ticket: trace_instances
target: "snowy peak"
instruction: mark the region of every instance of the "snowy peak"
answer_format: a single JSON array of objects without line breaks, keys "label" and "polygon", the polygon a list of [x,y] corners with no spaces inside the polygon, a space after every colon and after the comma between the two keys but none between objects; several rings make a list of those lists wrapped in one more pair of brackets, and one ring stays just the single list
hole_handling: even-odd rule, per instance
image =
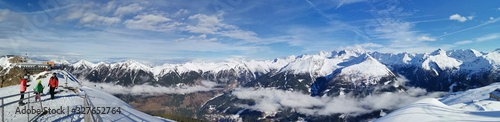
[{"label": "snowy peak", "polygon": [[134,60],[124,60],[126,61],[119,62],[113,65],[112,68],[118,67],[121,68],[125,68],[131,70],[138,70],[151,71],[152,67],[136,61]]},{"label": "snowy peak", "polygon": [[332,57],[332,52],[328,52],[322,51],[316,55],[318,55],[318,56],[322,57],[326,57],[327,58]]},{"label": "snowy peak", "polygon": [[73,67],[84,68],[94,68],[96,65],[93,63],[89,61],[85,60],[81,60],[73,64]]},{"label": "snowy peak", "polygon": [[369,54],[380,62],[386,65],[407,65],[416,63],[417,59],[415,54],[407,53],[407,52],[396,54],[374,52]]},{"label": "snowy peak", "polygon": [[439,49],[430,53],[421,54],[413,53],[400,53],[398,54],[390,53],[370,52],[360,49],[344,50],[328,52],[319,52],[318,54],[310,55],[291,56],[284,58],[279,58],[272,60],[256,61],[254,60],[248,61],[240,59],[238,60],[229,60],[218,62],[189,62],[182,64],[166,64],[159,66],[149,66],[134,60],[128,60],[112,64],[100,63],[96,64],[85,60],[81,60],[71,66],[77,68],[81,67],[86,68],[96,68],[105,67],[118,68],[128,70],[142,70],[150,72],[156,76],[161,76],[162,74],[174,72],[182,74],[183,73],[192,71],[199,72],[208,72],[217,73],[221,71],[228,71],[233,70],[237,73],[267,73],[274,70],[281,72],[287,72],[295,74],[306,73],[316,76],[326,76],[331,74],[338,69],[345,68],[344,70],[351,69],[351,65],[357,65],[372,64],[365,67],[374,67],[381,68],[385,72],[376,72],[379,73],[385,73],[387,67],[402,66],[414,66],[423,68],[425,70],[432,71],[436,73],[446,70],[483,71],[489,71],[490,68],[500,67],[500,52],[491,52],[484,54],[478,51],[472,49],[447,51]]},{"label": "snowy peak", "polygon": [[[334,70],[338,68],[337,64],[343,61],[335,58],[330,58],[330,56],[314,55],[302,55],[294,60],[289,62],[281,67],[279,68],[282,69],[278,72],[290,72],[294,74],[301,74],[308,73],[312,75],[326,76],[327,75],[331,74]],[[278,66],[282,64],[277,64]]]},{"label": "snowy peak", "polygon": [[439,49],[431,53],[431,55],[446,55],[446,51],[442,49]]},{"label": "snowy peak", "polygon": [[343,68],[342,68],[339,75],[337,75],[346,81],[351,81],[356,83],[373,84],[377,84],[381,79],[385,77],[394,76],[394,73],[383,64],[378,61],[368,54],[366,53],[365,53],[360,56],[348,62],[341,63],[340,65],[347,66]]},{"label": "snowy peak", "polygon": [[338,51],[335,51],[331,54],[336,54],[335,57],[337,57],[341,58],[346,59],[354,57],[358,57],[360,55],[364,53],[367,53],[367,51],[360,49],[356,49],[352,50],[343,50],[336,52]]},{"label": "snowy peak", "polygon": [[464,62],[469,62],[474,60],[479,57],[483,55],[482,53],[476,50],[470,49],[464,50],[460,49],[462,50],[453,50],[448,52],[448,56]]},{"label": "snowy peak", "polygon": [[402,56],[403,54],[401,61],[405,64],[409,64],[412,59],[408,53],[403,53]]},{"label": "snowy peak", "polygon": [[377,59],[375,59],[370,55],[366,53],[363,54],[359,57],[362,57],[365,61],[376,62],[380,64],[382,63],[379,62],[375,60]]},{"label": "snowy peak", "polygon": [[381,63],[375,60],[377,59],[375,59],[370,55],[366,53],[364,53],[359,56],[348,61],[344,62],[339,65],[344,66],[349,66],[362,63],[365,62],[376,62]]},{"label": "snowy peak", "polygon": [[462,61],[460,61],[454,58],[449,57],[446,55],[446,51],[442,50],[443,49],[439,49],[437,50],[430,54],[432,55],[426,57],[426,58],[421,65],[424,69],[433,71],[437,73],[438,70],[455,69],[459,69],[459,68],[462,63]]},{"label": "snowy peak", "polygon": [[484,58],[485,59],[489,61],[492,65],[500,66],[500,50],[499,52],[493,51],[495,52],[491,52],[483,56]]},{"label": "snowy peak", "polygon": [[56,64],[68,65],[71,64],[69,61],[65,60],[50,60]]}]

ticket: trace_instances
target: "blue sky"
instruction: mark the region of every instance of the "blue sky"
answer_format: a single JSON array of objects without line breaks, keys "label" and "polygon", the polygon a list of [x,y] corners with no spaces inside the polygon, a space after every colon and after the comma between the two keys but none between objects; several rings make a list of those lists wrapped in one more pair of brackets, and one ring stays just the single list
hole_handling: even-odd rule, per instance
[{"label": "blue sky", "polygon": [[234,58],[263,60],[303,54],[313,54],[324,51],[359,48],[371,51],[392,52],[431,52],[439,48],[448,50],[470,48],[485,52],[500,48],[500,0],[487,0],[479,2],[472,2],[468,0],[442,1],[418,0],[406,0],[402,1],[390,0],[385,1],[375,0],[265,0],[199,0],[195,1],[177,0],[128,1],[58,0],[49,0],[37,1],[15,0],[15,1],[0,1],[0,54],[26,54],[40,57],[71,60],[84,59],[92,61],[116,61],[128,59],[157,63],[174,63],[197,60],[209,60],[214,61]]}]

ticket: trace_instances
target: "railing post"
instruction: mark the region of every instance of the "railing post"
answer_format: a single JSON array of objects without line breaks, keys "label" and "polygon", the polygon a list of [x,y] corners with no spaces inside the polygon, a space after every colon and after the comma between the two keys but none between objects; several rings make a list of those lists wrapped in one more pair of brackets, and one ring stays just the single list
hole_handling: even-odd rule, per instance
[{"label": "railing post", "polygon": [[[88,112],[84,111],[83,110],[84,114],[84,121],[87,122],[91,122]],[[87,97],[88,97],[86,93],[85,92],[84,99],[84,105],[83,106],[85,111],[85,108],[87,108],[87,103],[88,105],[87,101]]]},{"label": "railing post", "polygon": [[[28,97],[27,109],[29,109],[30,101],[29,97],[30,99],[30,92],[28,92],[28,96],[27,99]],[[30,120],[29,116],[29,112],[27,112],[27,116],[28,122]]]},{"label": "railing post", "polygon": [[68,82],[67,84],[68,76],[69,75],[65,75],[65,87],[69,87],[67,86]]},{"label": "railing post", "polygon": [[2,111],[1,116],[2,114],[2,122],[4,122],[4,118],[5,120],[4,115],[4,105],[3,107],[4,103],[4,99],[1,99]]}]

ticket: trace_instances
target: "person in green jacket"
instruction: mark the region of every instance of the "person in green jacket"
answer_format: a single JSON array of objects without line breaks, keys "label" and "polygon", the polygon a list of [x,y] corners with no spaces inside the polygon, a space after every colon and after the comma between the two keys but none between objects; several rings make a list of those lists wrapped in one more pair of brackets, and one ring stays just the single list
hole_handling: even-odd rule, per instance
[{"label": "person in green jacket", "polygon": [[36,95],[35,99],[36,103],[37,101],[41,101],[41,95],[43,91],[44,88],[42,84],[41,85],[41,80],[38,80],[38,82],[36,86],[35,86],[33,90],[34,90]]}]

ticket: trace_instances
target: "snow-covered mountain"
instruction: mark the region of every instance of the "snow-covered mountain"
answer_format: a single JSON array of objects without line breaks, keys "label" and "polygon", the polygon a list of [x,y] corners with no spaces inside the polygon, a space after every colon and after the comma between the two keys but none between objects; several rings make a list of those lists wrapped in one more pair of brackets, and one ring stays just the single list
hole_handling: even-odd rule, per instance
[{"label": "snow-covered mountain", "polygon": [[[207,62],[189,62],[182,64],[166,64],[158,66],[149,66],[136,61],[130,60],[114,63],[93,63],[82,60],[67,66],[67,68],[78,76],[87,77],[89,80],[97,82],[118,82],[118,79],[108,76],[109,72],[125,71],[121,74],[128,74],[132,77],[139,77],[134,75],[143,75],[143,79],[151,79],[151,81],[159,81],[169,75],[177,75],[188,74],[192,72],[206,75],[210,74],[213,76],[205,76],[215,78],[221,75],[231,75],[235,77],[245,77],[246,81],[241,81],[246,83],[256,79],[263,74],[271,73],[276,74],[284,73],[291,74],[309,74],[311,79],[324,76],[330,76],[340,72],[338,75],[353,75],[353,78],[363,79],[367,82],[373,83],[378,79],[377,75],[394,75],[401,74],[404,76],[410,76],[409,81],[423,81],[418,79],[428,79],[439,78],[451,75],[465,75],[467,79],[474,80],[489,79],[482,84],[494,82],[497,76],[488,76],[491,78],[480,78],[485,74],[492,74],[496,73],[500,64],[500,55],[499,51],[494,51],[487,53],[482,53],[472,49],[447,51],[439,49],[431,53],[416,54],[414,53],[401,53],[397,54],[374,52],[369,52],[358,49],[356,50],[345,50],[329,52],[323,52],[313,55],[308,55],[292,56],[281,59],[258,61],[253,60],[249,61],[241,61]],[[147,82],[135,81],[119,81],[130,83],[145,83]],[[370,60],[365,63],[356,64],[365,58]],[[412,74],[425,74],[417,78],[413,78]],[[449,90],[442,86],[442,89],[437,88],[432,90]],[[99,76],[99,78],[91,78],[89,75]],[[376,72],[379,70],[383,72]],[[375,65],[369,64],[374,63]]]},{"label": "snow-covered mountain", "polygon": [[[186,95],[180,96],[187,102],[193,105],[192,100],[201,94],[208,96],[214,95],[218,97],[199,101],[195,106],[203,106],[199,108],[191,108],[196,114],[192,113],[187,115],[203,118],[209,108],[204,105],[217,105],[222,108],[214,114],[230,114],[241,110],[237,109],[229,111],[224,111],[225,107],[248,103],[248,101],[238,100],[229,95],[220,95],[239,87],[254,88],[270,88],[307,94],[314,96],[336,96],[346,94],[351,94],[361,97],[368,96],[374,93],[389,92],[398,92],[405,91],[407,87],[419,87],[431,91],[461,91],[488,85],[500,81],[499,69],[500,65],[500,51],[495,51],[484,53],[472,49],[447,51],[440,49],[430,53],[391,53],[371,52],[359,50],[344,50],[328,52],[321,52],[317,54],[309,55],[292,56],[270,60],[256,61],[230,60],[218,62],[189,62],[181,64],[166,64],[158,66],[149,66],[136,61],[130,60],[114,63],[93,63],[86,61],[80,61],[64,67],[78,77],[92,82],[109,83],[126,86],[145,85],[162,86],[199,85],[203,79],[220,83],[224,90],[219,92],[201,93],[194,96]],[[185,114],[185,110],[179,110],[182,114]]]},{"label": "snow-covered mountain", "polygon": [[[162,73],[174,71],[181,73],[193,71],[212,72],[217,72],[232,69],[239,69],[248,70],[252,72],[268,72],[272,69],[277,69],[281,71],[291,71],[296,74],[303,73],[309,73],[314,72],[319,75],[324,76],[331,74],[332,69],[340,68],[337,64],[351,60],[366,53],[378,61],[388,66],[405,64],[421,66],[423,68],[427,70],[443,70],[457,68],[461,68],[462,64],[473,62],[479,58],[483,58],[489,61],[493,65],[499,65],[499,51],[494,51],[484,54],[478,51],[472,49],[464,50],[458,50],[446,51],[439,49],[431,53],[418,54],[414,53],[403,53],[395,54],[391,53],[369,52],[358,49],[356,50],[345,50],[329,52],[323,52],[313,55],[292,56],[281,59],[258,61],[253,60],[249,61],[235,61],[235,60],[220,62],[189,62],[182,64],[166,64],[158,66],[149,66],[133,60],[128,60],[115,63],[105,63],[101,62],[97,63],[93,63],[85,60],[81,60],[70,65],[73,67],[79,67],[94,68],[101,64],[125,68],[132,70],[142,70],[151,72],[155,75],[159,75]],[[68,62],[66,61],[62,60],[56,62]]]},{"label": "snow-covered mountain", "polygon": [[[405,91],[407,87],[419,87],[431,91],[461,91],[488,85],[495,82],[499,82],[500,50],[489,52],[481,52],[471,49],[446,51],[441,49],[428,53],[391,53],[371,52],[358,49],[356,50],[344,50],[328,52],[321,52],[317,54],[293,56],[261,61],[229,60],[217,62],[204,62],[196,61],[179,64],[165,64],[157,66],[151,66],[132,60],[127,60],[115,63],[93,62],[82,60],[72,63],[62,60],[54,61],[61,64],[67,70],[79,78],[99,83],[108,83],[130,87],[138,85],[164,86],[166,87],[184,85],[202,85],[204,80],[217,82],[222,87],[222,91],[207,92],[174,96],[166,99],[165,103],[177,103],[170,106],[176,109],[168,112],[181,114],[193,117],[205,118],[208,110],[214,109],[219,110],[209,114],[221,115],[230,114],[243,110],[236,105],[249,103],[248,101],[236,99],[227,93],[238,87],[249,88],[269,88],[307,94],[314,96],[335,96],[350,94],[361,97],[383,92],[400,92]],[[0,58],[0,65],[4,67],[10,66],[7,58]],[[184,104],[196,107],[185,108],[177,108]],[[283,111],[275,114],[293,113],[293,111]],[[232,106],[232,110],[226,111],[226,106]],[[206,107],[212,105],[220,106],[214,108]],[[182,104],[176,100],[184,100]],[[374,115],[366,115],[372,117]]]},{"label": "snow-covered mountain", "polygon": [[401,108],[378,119],[374,122],[399,122],[403,121],[408,122],[419,122],[442,121],[496,121],[500,120],[500,101],[490,98],[489,94],[493,91],[500,88],[500,83],[495,83],[487,86],[460,92],[452,93],[444,97],[438,99],[434,98],[427,98]]},{"label": "snow-covered mountain", "polygon": [[437,71],[447,70],[458,69],[462,63],[462,61],[460,61],[454,58],[449,57],[444,50],[440,49],[439,49],[429,54],[431,55],[425,55],[424,58],[425,59],[422,64],[422,68],[426,70],[430,70],[434,72],[434,73],[438,73]]},{"label": "snow-covered mountain", "polygon": [[339,66],[346,66],[340,69],[340,73],[335,76],[341,78],[340,82],[341,81],[353,82],[358,85],[361,84],[369,85],[370,84],[378,84],[378,81],[385,77],[395,77],[394,73],[386,66],[381,63],[372,57],[368,54],[365,53],[358,57],[353,59],[348,62],[344,62]]}]

